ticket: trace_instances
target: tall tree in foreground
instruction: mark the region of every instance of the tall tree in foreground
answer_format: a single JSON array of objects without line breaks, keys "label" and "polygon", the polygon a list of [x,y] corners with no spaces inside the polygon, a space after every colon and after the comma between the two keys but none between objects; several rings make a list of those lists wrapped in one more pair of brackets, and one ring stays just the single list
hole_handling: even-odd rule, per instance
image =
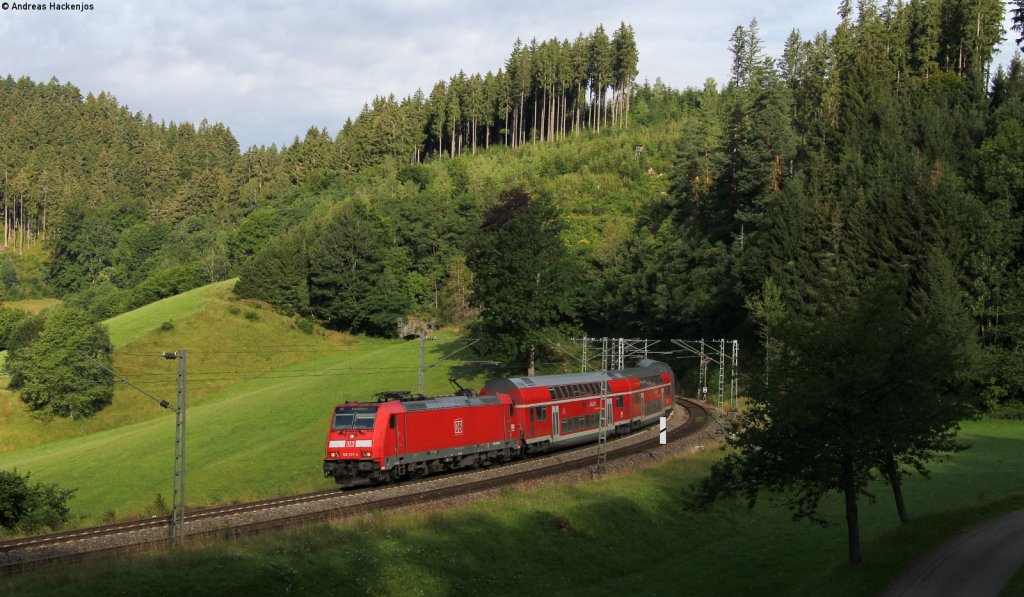
[{"label": "tall tree in foreground", "polygon": [[926,474],[926,462],[943,452],[957,449],[955,434],[970,405],[953,390],[970,362],[963,346],[963,310],[953,295],[955,286],[948,270],[937,264],[934,277],[936,298],[916,299],[904,283],[879,275],[860,296],[844,299],[834,295],[818,317],[786,314],[774,329],[780,351],[771,361],[771,377],[758,379],[751,392],[751,405],[725,444],[731,451],[713,467],[711,475],[702,482],[693,502],[705,507],[721,497],[742,495],[752,507],[761,492],[780,492],[796,517],[826,524],[817,511],[822,498],[835,491],[844,497],[850,563],[862,563],[858,501],[879,471],[886,477],[899,481],[898,465],[907,464]]},{"label": "tall tree in foreground", "polygon": [[473,274],[471,304],[482,311],[478,331],[484,338],[484,351],[509,363],[520,363],[525,357],[529,376],[535,373],[537,348],[548,334],[571,325],[576,314],[576,301],[579,279],[579,264],[562,239],[563,222],[550,200],[544,197],[532,198],[521,189],[512,189],[501,195],[497,204],[484,213],[481,226],[467,249],[466,262]]}]

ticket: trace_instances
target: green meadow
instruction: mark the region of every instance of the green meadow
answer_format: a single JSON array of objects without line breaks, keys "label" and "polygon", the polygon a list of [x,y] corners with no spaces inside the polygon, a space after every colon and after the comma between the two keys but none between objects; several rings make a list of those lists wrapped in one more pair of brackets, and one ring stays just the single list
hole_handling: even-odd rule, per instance
[{"label": "green meadow", "polygon": [[790,520],[789,512],[776,499],[764,499],[751,511],[739,502],[722,503],[710,512],[693,512],[683,503],[691,485],[719,455],[713,450],[678,457],[635,474],[575,485],[552,484],[529,490],[511,487],[460,508],[437,512],[393,514],[380,512],[337,524],[132,558],[103,560],[0,579],[0,592],[15,594],[250,594],[254,595],[321,594],[344,588],[346,594],[415,595],[876,595],[922,553],[971,524],[1024,506],[1024,482],[1018,462],[1024,443],[1024,422],[985,420],[964,424],[963,438],[974,447],[936,466],[932,480],[911,477],[906,488],[912,523],[900,526],[885,485],[875,486],[877,501],[862,503],[865,565],[857,567],[847,565],[841,500],[831,497],[822,510],[834,524],[826,528]]},{"label": "green meadow", "polygon": [[[344,585],[346,592],[401,595],[504,594],[749,594],[874,595],[926,550],[974,523],[1024,506],[1024,476],[1018,462],[1024,447],[1023,421],[985,420],[965,423],[963,437],[973,448],[937,464],[932,481],[912,477],[906,486],[912,524],[899,525],[886,485],[875,486],[876,501],[865,500],[862,514],[865,566],[847,566],[841,501],[830,497],[823,510],[835,524],[827,528],[793,521],[778,500],[764,499],[751,511],[740,502],[726,502],[707,513],[691,512],[683,503],[691,485],[719,455],[713,450],[685,455],[636,474],[571,486],[550,485],[531,490],[512,488],[458,509],[432,513],[374,514],[336,525],[134,558],[91,562],[0,579],[0,594],[186,593],[309,594]],[[231,281],[201,288],[108,321],[116,346],[115,369],[150,394],[174,402],[176,363],[161,356],[164,351],[188,350],[188,507],[196,508],[333,487],[319,469],[331,405],[344,400],[365,400],[378,390],[415,388],[419,342],[389,341],[300,328],[297,322],[231,295]],[[113,404],[92,419],[40,421],[26,412],[14,393],[0,390],[0,468],[30,472],[35,480],[78,489],[71,505],[75,526],[156,514],[170,501],[175,417],[135,389],[118,383]],[[463,345],[455,335],[429,343],[428,363]],[[445,366],[428,370],[427,392],[447,391]],[[1020,577],[1008,593],[1020,592]]]},{"label": "green meadow", "polygon": [[[318,330],[306,334],[292,321],[254,303],[239,301],[229,293],[233,282],[219,283],[161,301],[107,321],[115,346],[114,370],[150,395],[175,403],[177,361],[162,358],[162,352],[186,349],[188,357],[187,463],[188,505],[194,508],[333,487],[333,482],[322,477],[322,449],[331,408],[336,402],[369,399],[375,391],[416,388],[419,343],[355,337]],[[78,489],[71,503],[75,526],[153,514],[159,510],[157,494],[169,501],[172,485],[175,416],[136,389],[119,382],[112,405],[87,421],[60,420],[42,421],[29,414],[13,392],[0,391],[0,468],[32,473],[32,479]],[[429,344],[428,363],[450,352],[461,342],[452,335]],[[449,387],[444,366],[429,370],[427,391],[441,393]]]}]

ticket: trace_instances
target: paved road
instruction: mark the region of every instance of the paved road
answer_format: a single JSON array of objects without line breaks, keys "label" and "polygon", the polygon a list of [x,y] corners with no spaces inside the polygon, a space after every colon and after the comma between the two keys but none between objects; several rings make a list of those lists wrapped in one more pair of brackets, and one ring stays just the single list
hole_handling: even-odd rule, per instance
[{"label": "paved road", "polygon": [[1004,586],[1024,564],[1024,509],[980,524],[944,543],[923,558],[885,590],[882,597],[922,597],[926,596],[973,597],[997,597]]}]

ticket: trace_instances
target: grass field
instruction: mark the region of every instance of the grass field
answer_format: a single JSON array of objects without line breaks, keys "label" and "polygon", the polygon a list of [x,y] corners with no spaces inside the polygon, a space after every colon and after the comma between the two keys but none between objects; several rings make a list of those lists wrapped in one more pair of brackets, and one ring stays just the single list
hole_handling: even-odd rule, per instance
[{"label": "grass field", "polygon": [[110,334],[112,344],[116,347],[123,346],[146,333],[159,329],[164,322],[177,320],[200,311],[213,300],[223,300],[229,295],[238,279],[232,279],[201,287],[170,297],[160,300],[140,308],[114,317],[104,322]]},{"label": "grass field", "polygon": [[[0,580],[0,594],[186,593],[319,594],[343,587],[346,593],[457,595],[462,594],[755,594],[874,595],[920,554],[970,524],[1024,506],[1024,475],[1018,461],[1024,450],[1024,421],[988,420],[966,423],[963,437],[975,447],[936,466],[933,481],[912,478],[906,486],[912,524],[899,526],[886,486],[876,487],[877,503],[863,505],[865,566],[847,567],[841,501],[830,498],[824,509],[836,525],[825,529],[789,520],[789,512],[769,499],[750,512],[740,503],[724,503],[708,514],[691,512],[682,505],[690,484],[706,471],[718,453],[705,452],[668,462],[641,474],[576,486],[551,486],[532,491],[513,489],[458,510],[426,514],[374,515],[345,524],[123,561],[95,562]],[[331,406],[338,401],[367,399],[374,391],[415,388],[418,343],[361,338],[327,332],[302,333],[292,320],[231,296],[229,282],[205,287],[112,319],[108,324],[116,340],[115,369],[153,394],[173,401],[175,362],[160,357],[165,350],[189,350],[189,507],[212,505],[332,487],[320,472],[322,445]],[[33,479],[79,489],[71,504],[75,526],[156,513],[158,498],[170,501],[175,417],[129,387],[118,385],[113,404],[89,421],[40,421],[29,415],[13,393],[0,391],[0,468],[31,472]],[[461,341],[444,334],[430,346],[429,362],[453,351]],[[444,367],[428,370],[428,393],[448,390]]]},{"label": "grass field", "polygon": [[708,451],[670,461],[638,474],[572,486],[546,486],[536,490],[506,489],[499,496],[444,512],[397,515],[379,513],[336,525],[131,559],[95,562],[0,580],[0,592],[35,594],[193,593],[275,595],[286,593],[319,594],[344,589],[345,594],[420,595],[874,595],[930,547],[970,524],[1024,506],[1024,481],[1018,462],[1024,443],[1024,422],[982,421],[966,423],[963,436],[974,448],[936,466],[933,480],[910,479],[906,488],[912,523],[900,526],[884,486],[876,486],[878,502],[863,505],[864,566],[847,566],[841,500],[829,498],[823,510],[835,524],[827,528],[791,521],[787,509],[768,499],[751,511],[738,503],[726,503],[707,513],[691,512],[682,502],[693,480],[704,474],[718,453]]},{"label": "grass field", "polygon": [[[173,404],[176,390],[176,361],[161,358],[161,352],[185,348],[188,352],[188,461],[189,503],[192,507],[295,493],[333,486],[320,472],[328,414],[337,401],[369,399],[374,392],[387,389],[415,389],[418,343],[362,338],[328,332],[302,333],[290,319],[233,298],[228,284],[221,282],[110,320],[111,335],[118,338],[114,369],[148,392]],[[151,514],[159,493],[166,500],[171,492],[174,438],[174,416],[134,389],[118,383],[113,404],[92,419],[40,421],[31,415],[12,392],[0,391],[0,468],[30,472],[35,481],[52,482],[79,490],[71,503],[75,526]],[[443,367],[429,371],[427,391],[441,392],[448,388]],[[442,340],[430,344],[431,360],[448,353],[457,340],[441,335]]]},{"label": "grass field", "polygon": [[43,298],[39,299],[28,299],[12,301],[0,301],[0,306],[23,311],[34,314],[59,303],[59,299],[51,298]]}]

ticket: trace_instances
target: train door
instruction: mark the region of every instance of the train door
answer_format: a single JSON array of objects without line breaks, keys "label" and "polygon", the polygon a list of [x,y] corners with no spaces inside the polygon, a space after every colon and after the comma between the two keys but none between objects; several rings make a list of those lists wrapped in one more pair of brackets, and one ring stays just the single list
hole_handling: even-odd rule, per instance
[{"label": "train door", "polygon": [[560,435],[560,425],[559,406],[554,404],[551,408],[551,428],[552,442],[557,441]]},{"label": "train door", "polygon": [[405,455],[406,445],[406,439],[405,435],[406,429],[405,421],[406,413],[397,413],[391,415],[389,425],[393,430],[395,437],[395,454],[400,457]]},{"label": "train door", "polygon": [[612,397],[606,397],[604,406],[605,410],[605,426],[609,429],[614,429],[615,423],[613,416],[613,401],[616,399]]}]

